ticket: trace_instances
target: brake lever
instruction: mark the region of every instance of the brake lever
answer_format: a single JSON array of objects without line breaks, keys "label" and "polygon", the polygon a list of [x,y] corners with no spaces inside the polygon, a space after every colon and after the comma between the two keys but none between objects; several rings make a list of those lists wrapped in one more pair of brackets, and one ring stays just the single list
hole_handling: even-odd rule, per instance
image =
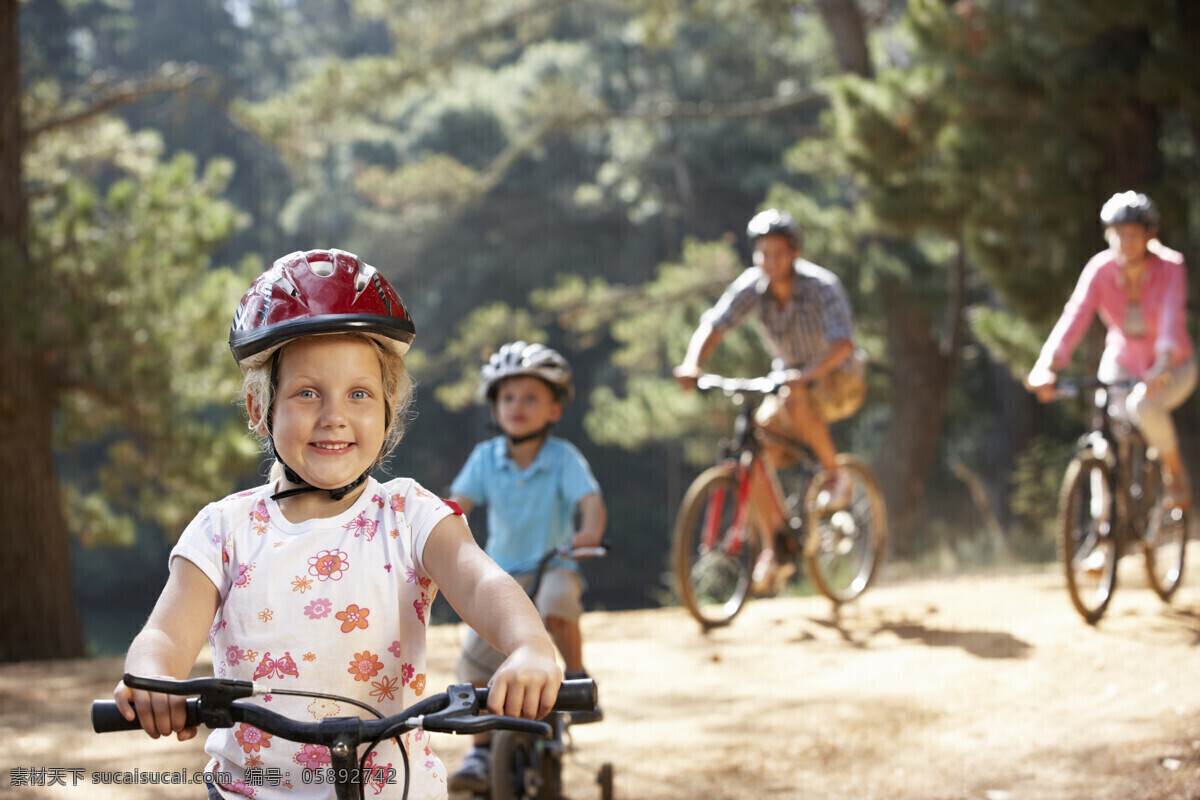
[{"label": "brake lever", "polygon": [[472,734],[493,730],[495,721],[504,720],[504,728],[531,733],[549,739],[552,733],[551,726],[546,722],[513,718],[500,715],[478,715],[482,705],[474,686],[468,683],[452,685],[447,691],[448,702],[444,708],[409,720],[409,724],[427,731],[460,734]]},{"label": "brake lever", "polygon": [[200,701],[200,720],[210,728],[228,728],[233,726],[231,707],[233,701],[253,696],[256,686],[250,681],[209,678],[186,680],[174,680],[140,677],[125,672],[122,679],[126,686],[134,689],[175,695],[198,696]]}]

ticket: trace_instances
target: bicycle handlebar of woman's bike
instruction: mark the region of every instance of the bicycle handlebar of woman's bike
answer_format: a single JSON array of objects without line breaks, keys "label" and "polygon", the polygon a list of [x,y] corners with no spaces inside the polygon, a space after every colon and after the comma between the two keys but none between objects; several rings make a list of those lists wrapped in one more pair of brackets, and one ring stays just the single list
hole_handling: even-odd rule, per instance
[{"label": "bicycle handlebar of woman's bike", "polygon": [[[253,704],[235,702],[246,697],[271,693],[271,688],[248,681],[207,678],[179,681],[144,678],[127,674],[122,679],[131,688],[182,696],[200,695],[187,701],[187,726],[230,727],[237,722],[246,723],[266,732],[300,743],[325,744],[348,735],[359,743],[393,737],[413,729],[455,734],[472,734],[497,729],[517,730],[547,737],[552,733],[546,722],[479,713],[487,704],[489,689],[460,684],[449,686],[446,692],[431,696],[394,715],[374,720],[355,717],[340,717],[311,722],[295,720]],[[597,687],[592,679],[564,680],[559,690],[554,711],[591,711],[597,706]],[[126,720],[112,700],[95,700],[92,705],[92,726],[96,733],[140,729],[139,720]]]}]

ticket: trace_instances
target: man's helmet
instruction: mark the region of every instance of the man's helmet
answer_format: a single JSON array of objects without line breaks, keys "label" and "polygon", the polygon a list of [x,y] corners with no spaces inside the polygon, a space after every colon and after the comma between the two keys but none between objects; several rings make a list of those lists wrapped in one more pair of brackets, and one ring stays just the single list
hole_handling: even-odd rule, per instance
[{"label": "man's helmet", "polygon": [[1128,223],[1136,223],[1141,224],[1148,228],[1157,228],[1159,223],[1159,216],[1157,208],[1151,199],[1144,194],[1131,191],[1114,194],[1103,206],[1100,213],[1100,219],[1105,227],[1113,225]]},{"label": "man's helmet", "polygon": [[519,376],[532,376],[542,379],[555,391],[557,400],[564,403],[570,401],[574,395],[570,367],[564,357],[555,350],[540,344],[529,344],[523,341],[516,341],[502,346],[482,367],[480,393],[489,403],[494,402],[500,382],[508,378]]},{"label": "man's helmet", "polygon": [[802,243],[802,230],[800,226],[790,214],[771,208],[756,214],[749,222],[747,226],[747,235],[752,244],[761,236],[773,234],[786,236],[795,247],[799,248]]},{"label": "man's helmet", "polygon": [[407,351],[415,335],[415,326],[402,300],[394,289],[376,270],[352,253],[332,249],[295,252],[276,260],[272,267],[257,277],[239,305],[231,328],[229,342],[234,358],[244,371],[265,362],[282,344],[305,335],[356,332],[371,336],[401,355]]}]

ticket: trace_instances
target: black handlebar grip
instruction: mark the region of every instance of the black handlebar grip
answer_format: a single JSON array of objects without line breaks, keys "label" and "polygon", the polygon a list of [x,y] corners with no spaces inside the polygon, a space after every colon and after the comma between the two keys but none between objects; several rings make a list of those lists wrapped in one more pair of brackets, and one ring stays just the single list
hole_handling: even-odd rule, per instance
[{"label": "black handlebar grip", "polygon": [[[136,716],[133,720],[128,720],[122,715],[115,702],[111,700],[95,700],[92,705],[91,712],[92,729],[97,733],[131,730],[140,730],[141,726]],[[199,720],[200,702],[196,699],[189,699],[186,704],[186,727],[194,727],[200,724]]]},{"label": "black handlebar grip", "polygon": [[595,681],[590,679],[584,679],[564,680],[560,687],[554,709],[558,711],[595,711],[598,701],[598,693]]}]

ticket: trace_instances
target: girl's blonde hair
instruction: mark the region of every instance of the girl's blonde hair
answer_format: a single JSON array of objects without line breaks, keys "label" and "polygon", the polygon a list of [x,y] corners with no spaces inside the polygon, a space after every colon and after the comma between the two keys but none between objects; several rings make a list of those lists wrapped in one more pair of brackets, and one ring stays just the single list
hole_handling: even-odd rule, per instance
[{"label": "girl's blonde hair", "polygon": [[[385,439],[375,463],[380,464],[391,454],[402,438],[409,419],[409,410],[414,394],[414,383],[401,356],[392,347],[369,335],[357,333],[316,334],[364,341],[372,347],[380,364],[385,394]],[[284,349],[299,339],[289,341],[280,347],[261,364],[247,369],[243,377],[242,403],[248,397],[252,399],[255,406],[269,414],[273,404],[273,381],[276,366]],[[250,427],[265,452],[271,452],[270,437],[264,416],[257,425],[250,419]],[[277,459],[271,468],[270,481],[283,476],[283,467]],[[245,413],[250,418],[248,406]]]}]

